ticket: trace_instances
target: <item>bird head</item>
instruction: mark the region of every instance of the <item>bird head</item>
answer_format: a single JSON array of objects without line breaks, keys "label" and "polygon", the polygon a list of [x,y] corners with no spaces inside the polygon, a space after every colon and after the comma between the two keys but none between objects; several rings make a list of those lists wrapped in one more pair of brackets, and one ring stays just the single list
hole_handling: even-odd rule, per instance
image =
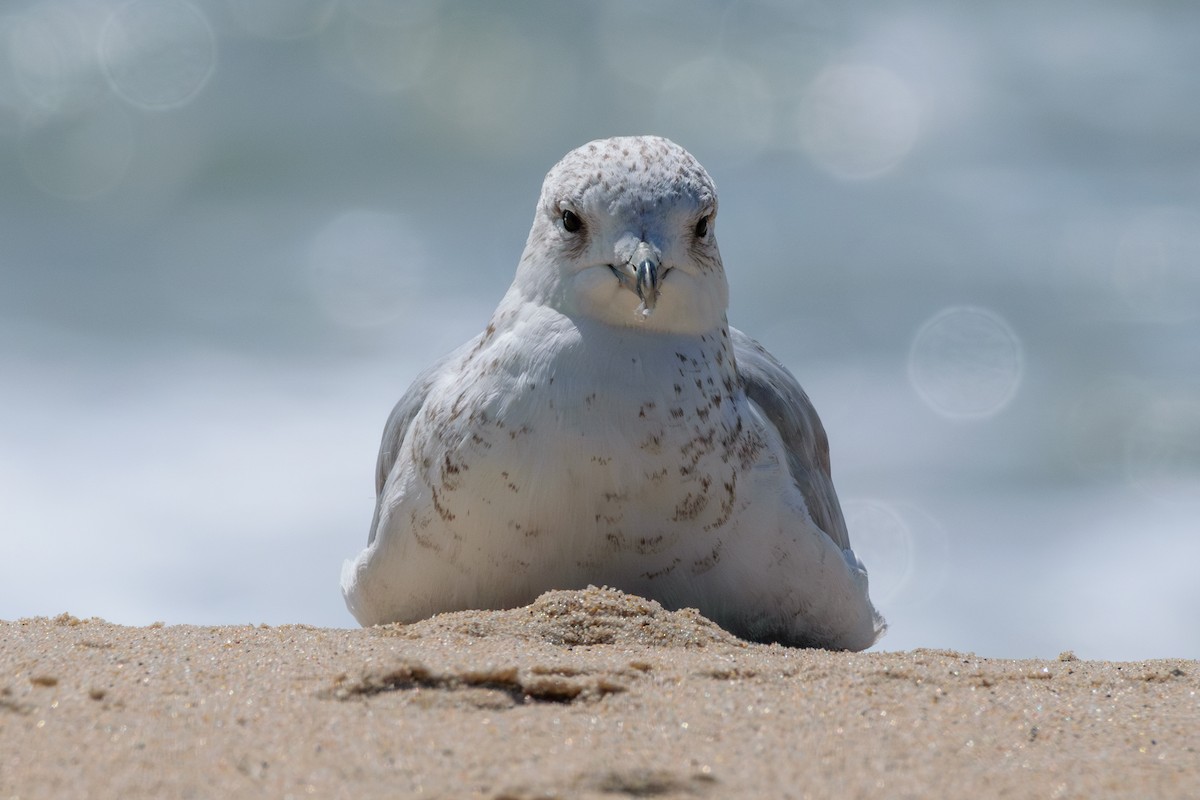
[{"label": "bird head", "polygon": [[702,166],[685,149],[662,137],[618,137],[593,141],[569,153],[547,174],[514,286],[528,299],[551,306],[569,316],[580,315],[610,324],[680,334],[706,332],[723,323],[728,301],[728,285],[714,234],[718,200],[714,184]]}]

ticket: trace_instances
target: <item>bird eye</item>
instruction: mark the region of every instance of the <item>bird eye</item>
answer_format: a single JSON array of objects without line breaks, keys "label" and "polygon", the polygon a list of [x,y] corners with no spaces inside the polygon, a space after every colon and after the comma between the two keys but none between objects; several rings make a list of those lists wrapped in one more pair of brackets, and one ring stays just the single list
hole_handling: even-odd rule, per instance
[{"label": "bird eye", "polygon": [[566,231],[571,233],[578,232],[582,227],[582,222],[578,215],[570,210],[564,210],[561,217],[563,226]]},{"label": "bird eye", "polygon": [[706,216],[699,219],[695,226],[695,235],[699,238],[703,238],[707,235],[709,227],[709,218]]}]

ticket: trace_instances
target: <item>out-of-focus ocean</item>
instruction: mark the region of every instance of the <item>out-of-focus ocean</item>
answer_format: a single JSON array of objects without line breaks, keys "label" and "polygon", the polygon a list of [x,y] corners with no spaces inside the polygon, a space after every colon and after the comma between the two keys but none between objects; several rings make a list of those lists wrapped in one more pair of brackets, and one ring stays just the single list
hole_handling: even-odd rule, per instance
[{"label": "out-of-focus ocean", "polygon": [[570,148],[609,134],[658,133],[680,142],[706,166],[720,189],[719,238],[731,285],[730,321],[765,343],[799,377],[821,412],[832,440],[835,482],[890,631],[879,648],[938,647],[1009,657],[1200,657],[1200,5],[1180,2],[946,3],[931,2],[394,2],[367,0],[9,0],[0,9],[0,619],[68,612],[120,622],[353,624],[337,588],[340,563],[364,546],[372,509],[375,450],[386,414],[419,369],[480,330],[513,276],[544,172]]}]

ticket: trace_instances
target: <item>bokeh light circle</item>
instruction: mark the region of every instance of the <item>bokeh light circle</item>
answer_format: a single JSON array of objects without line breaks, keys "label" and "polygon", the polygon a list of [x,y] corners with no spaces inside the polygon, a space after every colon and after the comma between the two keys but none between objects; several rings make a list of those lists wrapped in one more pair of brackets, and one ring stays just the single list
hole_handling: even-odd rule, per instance
[{"label": "bokeh light circle", "polygon": [[184,0],[133,0],[114,11],[101,35],[99,47],[100,60],[113,91],[131,104],[148,109],[172,108],[186,104],[198,94],[212,75],[216,62],[216,39],[209,21],[196,6]]},{"label": "bokeh light circle", "polygon": [[1005,320],[990,310],[973,306],[954,306],[940,311],[924,323],[916,333],[909,352],[908,373],[911,385],[924,402],[937,413],[952,419],[984,419],[999,413],[1014,397],[1023,378],[1024,366],[1023,348],[1017,335]]},{"label": "bokeh light circle", "polygon": [[816,164],[838,177],[848,179],[864,179],[876,177],[892,169],[907,156],[915,144],[919,133],[920,107],[917,98],[906,82],[890,71],[874,65],[852,63],[831,65],[820,72],[807,87],[800,101],[798,121],[801,147]]},{"label": "bokeh light circle", "polygon": [[885,617],[905,607],[913,608],[934,600],[943,591],[950,568],[950,552],[948,536],[940,521],[921,508],[909,502],[853,497],[844,499],[842,505],[852,547],[868,571],[871,597]]},{"label": "bokeh light circle", "polygon": [[70,113],[91,107],[107,95],[107,87],[95,55],[95,42],[105,18],[94,8],[43,3],[18,16],[0,18],[0,58],[7,58],[6,68],[10,69],[14,86],[27,101],[31,109],[42,112]]},{"label": "bokeh light circle", "polygon": [[871,595],[876,604],[884,604],[896,598],[908,585],[914,570],[915,549],[911,527],[902,514],[890,504],[879,500],[854,498],[843,503],[843,512],[850,535],[851,546],[863,561],[868,571]]}]

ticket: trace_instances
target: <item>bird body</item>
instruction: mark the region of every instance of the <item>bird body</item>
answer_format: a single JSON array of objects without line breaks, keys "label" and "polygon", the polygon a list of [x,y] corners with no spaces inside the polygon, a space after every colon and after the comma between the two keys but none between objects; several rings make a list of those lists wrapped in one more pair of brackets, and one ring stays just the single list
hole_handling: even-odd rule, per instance
[{"label": "bird body", "polygon": [[825,433],[800,386],[765,350],[726,323],[727,283],[710,227],[716,216],[716,195],[709,178],[687,152],[665,139],[638,137],[595,142],[571,153],[549,174],[517,276],[483,333],[423,373],[396,406],[386,427],[377,468],[378,500],[367,549],[344,568],[342,586],[349,607],[361,624],[415,621],[442,611],[521,606],[546,590],[602,584],[651,597],[672,608],[693,607],[746,639],[861,650],[873,643],[884,627],[867,594],[867,574],[851,549],[829,475]]}]

